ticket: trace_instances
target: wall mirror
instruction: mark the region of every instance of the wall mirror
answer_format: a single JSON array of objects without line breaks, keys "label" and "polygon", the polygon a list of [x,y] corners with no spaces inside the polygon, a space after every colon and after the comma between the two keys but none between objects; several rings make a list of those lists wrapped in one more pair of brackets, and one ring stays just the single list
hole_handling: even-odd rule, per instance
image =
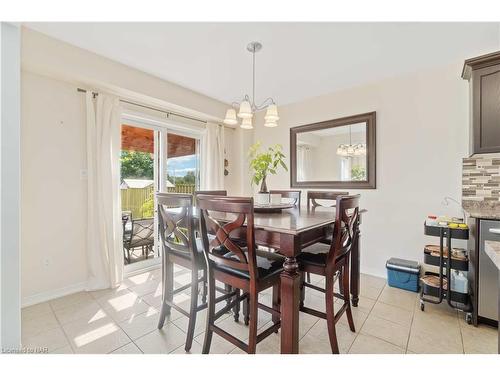
[{"label": "wall mirror", "polygon": [[376,111],[362,114],[316,123],[290,128],[291,173],[291,187],[302,188],[335,188],[374,189],[376,185],[376,147],[375,143]]}]

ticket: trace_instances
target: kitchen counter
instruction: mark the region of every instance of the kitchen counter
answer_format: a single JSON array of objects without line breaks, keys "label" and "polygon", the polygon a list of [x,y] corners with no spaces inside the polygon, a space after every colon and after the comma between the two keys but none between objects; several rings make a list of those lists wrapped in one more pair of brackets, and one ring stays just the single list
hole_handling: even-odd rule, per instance
[{"label": "kitchen counter", "polygon": [[485,251],[486,253],[493,262],[497,268],[498,269],[500,270],[500,242],[498,241],[485,241]]},{"label": "kitchen counter", "polygon": [[478,219],[499,220],[500,220],[500,211],[499,209],[473,208],[465,209],[465,210],[469,215],[470,217]]},{"label": "kitchen counter", "polygon": [[463,209],[473,218],[479,219],[483,219],[500,220],[500,201],[479,201],[463,199],[462,204]]},{"label": "kitchen counter", "polygon": [[[499,307],[499,313],[498,320],[500,323],[500,242],[496,241],[485,241],[485,252],[495,265],[499,271],[498,282]],[[500,355],[500,328],[499,326],[498,335],[498,352]]]}]

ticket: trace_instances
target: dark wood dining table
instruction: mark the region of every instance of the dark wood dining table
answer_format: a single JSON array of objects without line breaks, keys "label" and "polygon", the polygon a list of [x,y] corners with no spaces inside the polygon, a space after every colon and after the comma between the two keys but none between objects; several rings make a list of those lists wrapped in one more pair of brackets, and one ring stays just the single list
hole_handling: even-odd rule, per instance
[{"label": "dark wood dining table", "polygon": [[[299,265],[296,258],[301,252],[306,247],[326,239],[331,234],[335,220],[335,207],[317,207],[312,209],[300,208],[287,209],[277,213],[255,213],[254,217],[255,237],[257,245],[273,248],[285,257],[284,270],[281,275],[281,354],[297,354],[299,350],[299,318],[300,284]],[[360,232],[358,228],[351,252],[351,286],[352,306],[357,307],[359,299],[360,267]],[[224,221],[224,216],[219,217],[214,215],[216,219]],[[196,212],[193,219],[197,220],[198,213]],[[362,215],[367,210],[359,210]]]}]

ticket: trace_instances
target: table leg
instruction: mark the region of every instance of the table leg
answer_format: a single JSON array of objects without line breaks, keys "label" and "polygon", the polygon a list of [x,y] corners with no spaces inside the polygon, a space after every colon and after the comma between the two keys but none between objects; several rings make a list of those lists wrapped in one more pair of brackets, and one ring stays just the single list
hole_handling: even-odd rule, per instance
[{"label": "table leg", "polygon": [[352,248],[351,249],[351,273],[350,277],[351,283],[350,287],[351,291],[352,299],[352,306],[357,307],[359,300],[360,273],[360,251],[359,247],[360,239],[360,233],[359,228],[356,232]]},{"label": "table leg", "polygon": [[281,274],[281,354],[298,354],[299,322],[300,281],[300,275],[298,272],[298,264],[295,257],[286,257],[284,264],[284,270]]}]

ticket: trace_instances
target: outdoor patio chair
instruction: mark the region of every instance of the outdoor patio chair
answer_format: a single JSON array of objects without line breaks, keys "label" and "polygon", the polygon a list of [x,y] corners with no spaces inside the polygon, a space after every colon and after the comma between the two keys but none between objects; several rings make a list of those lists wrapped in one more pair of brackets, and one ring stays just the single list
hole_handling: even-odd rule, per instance
[{"label": "outdoor patio chair", "polygon": [[142,248],[142,255],[147,259],[150,252],[153,251],[154,245],[154,218],[143,218],[141,219],[132,219],[132,228],[130,232],[124,231],[124,238],[123,242],[125,253],[125,259],[127,263],[131,262],[130,252],[137,248]]}]

